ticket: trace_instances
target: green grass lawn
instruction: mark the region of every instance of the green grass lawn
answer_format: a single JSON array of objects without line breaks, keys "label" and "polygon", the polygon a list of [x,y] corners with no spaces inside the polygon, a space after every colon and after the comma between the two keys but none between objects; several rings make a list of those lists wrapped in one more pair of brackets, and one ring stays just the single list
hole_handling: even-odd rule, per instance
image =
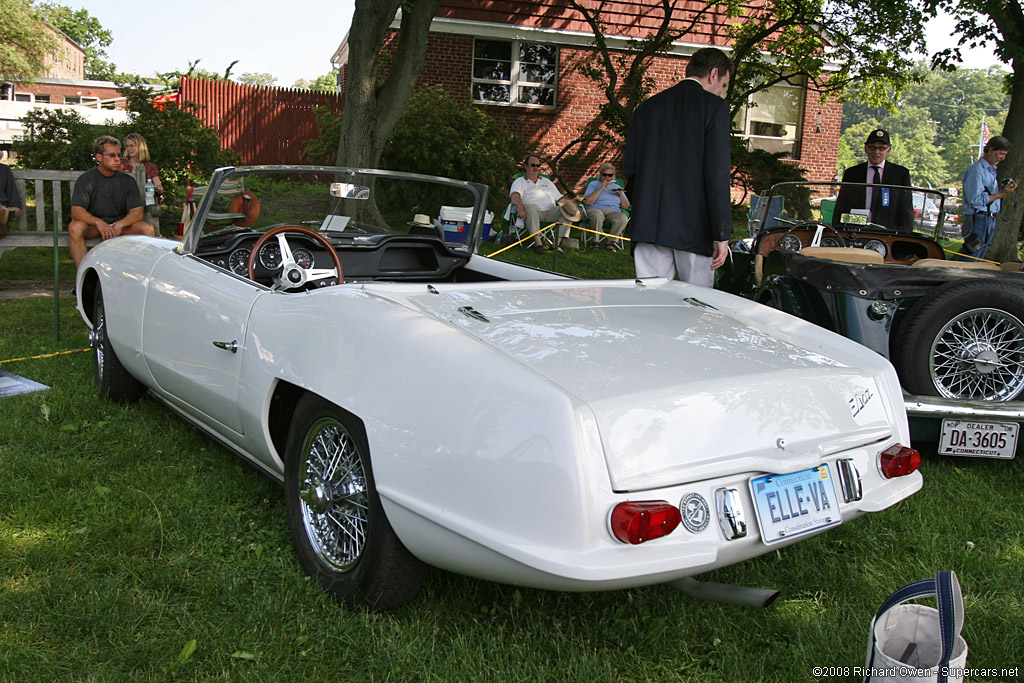
[{"label": "green grass lawn", "polygon": [[[484,681],[815,681],[814,667],[862,667],[868,624],[879,603],[902,584],[954,568],[964,589],[969,667],[1024,667],[1024,469],[1021,462],[941,458],[926,446],[923,491],[896,506],[795,545],[699,578],[782,589],[780,600],[764,611],[697,601],[660,586],[603,593],[562,593],[511,587],[434,571],[416,600],[391,614],[350,613],[332,601],[304,576],[290,544],[281,489],[149,398],[127,407],[97,400],[90,353],[66,354],[0,363],[1,368],[48,385],[49,391],[0,400],[0,681],[361,681],[365,680]],[[62,302],[62,340],[53,340],[52,301],[0,300],[0,361],[83,349],[87,331],[69,299]],[[588,276],[631,277],[626,254],[588,253],[561,255],[558,263]],[[551,259],[517,250],[516,258],[547,260]]]}]

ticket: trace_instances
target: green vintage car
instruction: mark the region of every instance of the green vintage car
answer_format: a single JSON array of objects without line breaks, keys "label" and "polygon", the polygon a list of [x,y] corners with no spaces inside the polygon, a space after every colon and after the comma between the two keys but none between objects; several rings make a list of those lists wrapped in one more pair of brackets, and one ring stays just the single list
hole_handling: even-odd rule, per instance
[{"label": "green vintage car", "polygon": [[[913,435],[920,440],[937,441],[940,454],[1013,459],[1018,447],[1020,425],[1024,420],[1024,284],[1020,262],[999,264],[961,256],[956,249],[945,249],[938,236],[949,233],[959,217],[946,215],[944,194],[931,189],[872,185],[886,203],[914,197],[913,224],[895,227],[874,223],[866,209],[850,209],[837,214],[836,205],[849,206],[851,192],[862,196],[868,185],[847,183],[782,183],[752,201],[749,238],[731,242],[729,260],[716,274],[716,287],[777,308],[860,342],[890,360],[898,371]],[[921,210],[933,205],[938,213]]]}]

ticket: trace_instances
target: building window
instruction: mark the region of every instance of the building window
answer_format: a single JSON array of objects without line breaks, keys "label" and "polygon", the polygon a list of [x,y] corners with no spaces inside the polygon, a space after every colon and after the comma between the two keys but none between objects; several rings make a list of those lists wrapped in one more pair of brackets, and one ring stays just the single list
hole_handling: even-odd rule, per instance
[{"label": "building window", "polygon": [[95,97],[71,96],[64,96],[64,104],[69,104],[84,105],[96,107],[99,102],[99,98]]},{"label": "building window", "polygon": [[31,102],[32,98],[31,94],[25,93],[16,93],[14,96],[14,101],[23,102]]},{"label": "building window", "polygon": [[34,97],[36,103],[50,103],[50,95],[46,95],[36,94]]},{"label": "building window", "polygon": [[789,158],[799,158],[800,128],[805,94],[803,86],[780,83],[751,95],[746,106],[739,111],[734,122],[742,137],[747,140],[749,150],[760,149],[773,153],[784,153]]},{"label": "building window", "polygon": [[556,102],[558,46],[527,42],[475,39],[474,46],[472,93],[474,102],[483,103],[555,108]]}]

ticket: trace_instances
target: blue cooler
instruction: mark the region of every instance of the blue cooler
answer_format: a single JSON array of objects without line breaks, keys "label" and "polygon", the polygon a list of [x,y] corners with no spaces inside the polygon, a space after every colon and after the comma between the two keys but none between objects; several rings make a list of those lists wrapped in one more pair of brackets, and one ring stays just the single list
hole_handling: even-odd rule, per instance
[{"label": "blue cooler", "polygon": [[472,216],[473,208],[441,206],[439,218],[444,232],[444,239],[448,242],[466,242],[471,228],[470,223]]}]

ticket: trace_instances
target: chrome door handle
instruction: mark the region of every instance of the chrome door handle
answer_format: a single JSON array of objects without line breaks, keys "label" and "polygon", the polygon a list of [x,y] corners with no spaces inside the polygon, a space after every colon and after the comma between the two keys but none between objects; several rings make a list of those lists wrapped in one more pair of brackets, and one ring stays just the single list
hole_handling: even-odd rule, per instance
[{"label": "chrome door handle", "polygon": [[237,341],[233,340],[234,341],[226,342],[214,341],[212,342],[214,346],[220,349],[226,350],[232,353],[236,353],[238,349]]}]

